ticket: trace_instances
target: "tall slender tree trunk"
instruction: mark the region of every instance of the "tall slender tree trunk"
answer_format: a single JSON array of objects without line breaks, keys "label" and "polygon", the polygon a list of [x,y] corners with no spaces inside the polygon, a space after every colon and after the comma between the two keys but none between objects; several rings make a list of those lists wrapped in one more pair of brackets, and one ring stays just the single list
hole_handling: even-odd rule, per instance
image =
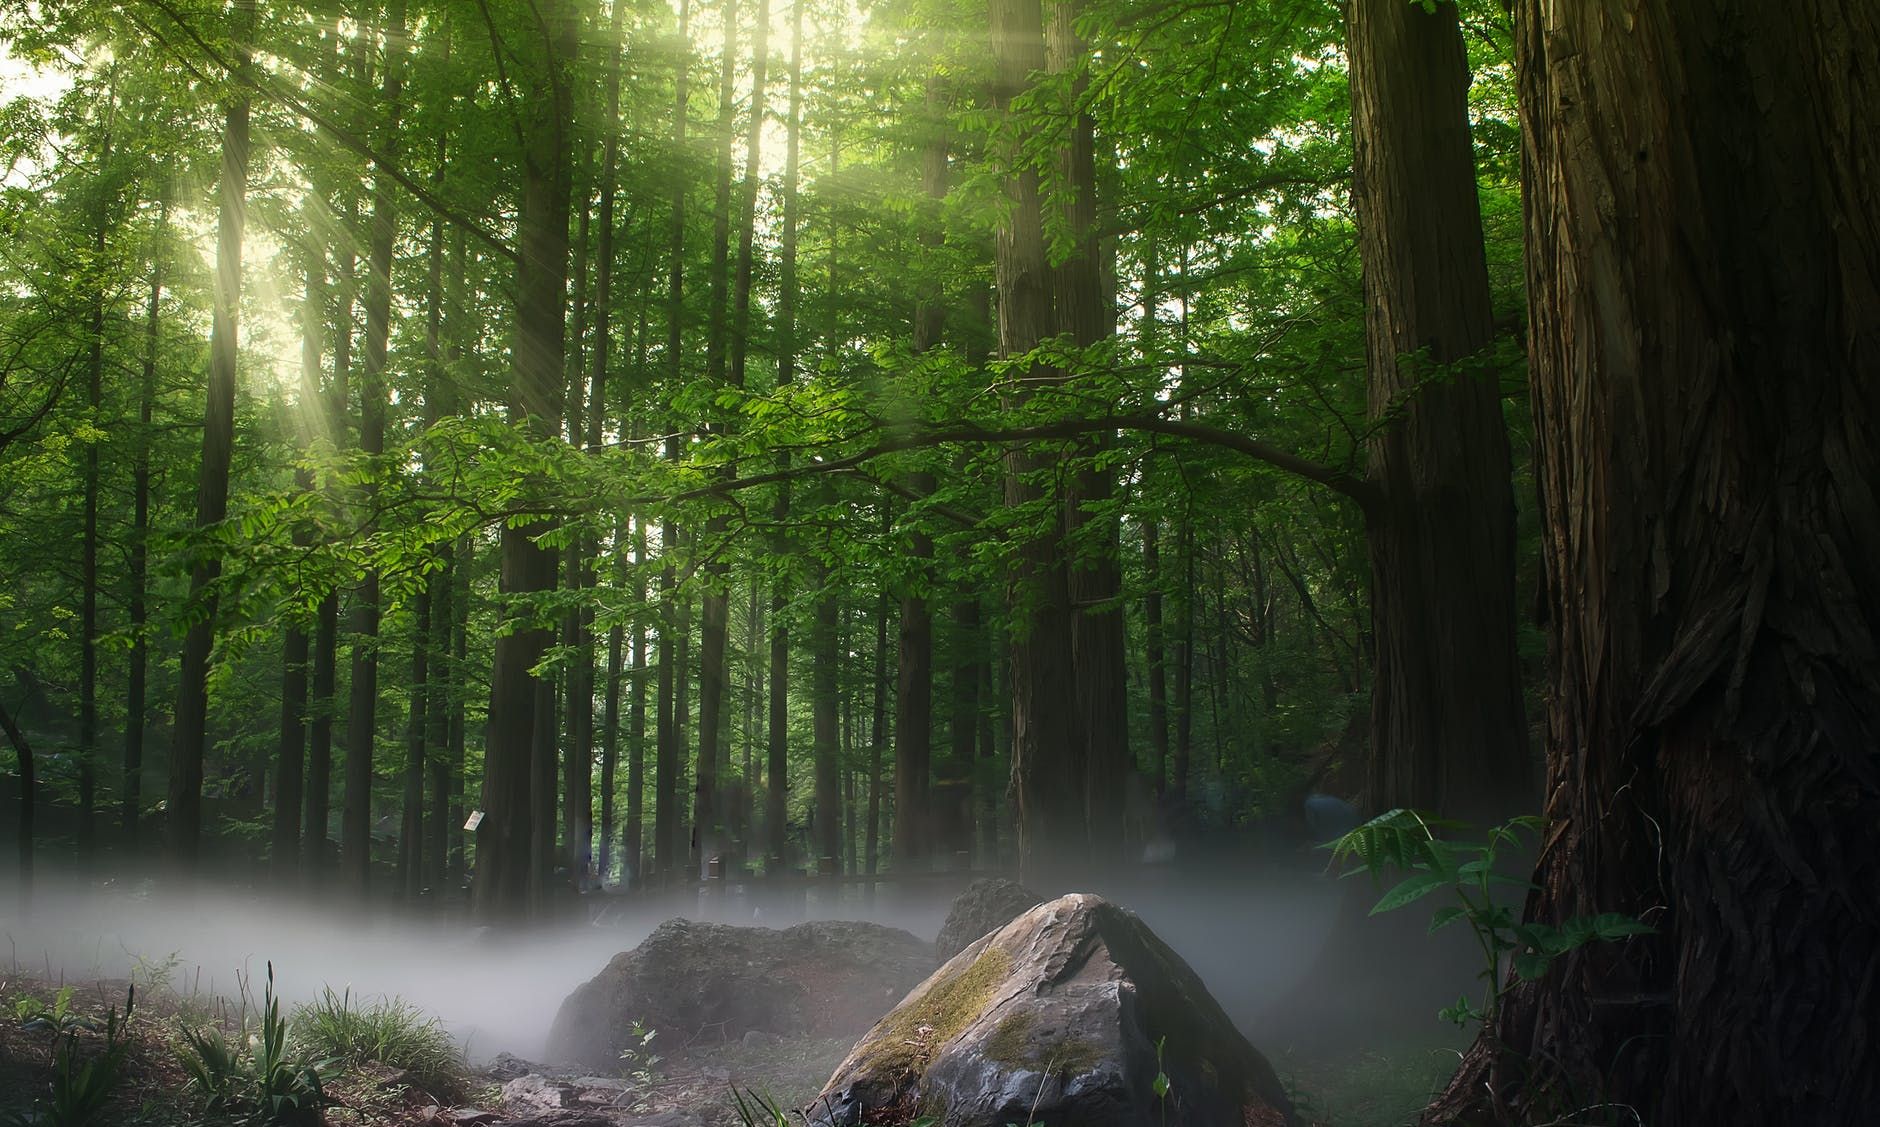
[{"label": "tall slender tree trunk", "polygon": [[[81,863],[89,863],[95,848],[95,799],[98,750],[98,711],[97,707],[99,544],[98,528],[99,458],[97,441],[86,443],[82,475],[82,524],[80,560],[80,646],[78,746],[76,756],[78,772],[78,853]],[[94,289],[91,301],[86,389],[86,405],[91,426],[102,429],[102,397],[105,360],[105,296],[101,282]],[[107,190],[100,204],[92,238],[93,269],[104,269],[108,230],[113,218],[113,193]],[[104,116],[107,123],[98,155],[99,168],[107,168],[111,157],[111,128],[116,92],[108,89]]]},{"label": "tall slender tree trunk", "polygon": [[[297,619],[287,624],[284,642],[280,742],[276,765],[276,784],[271,862],[276,879],[290,884],[298,879],[304,862],[301,849],[308,700],[310,641],[305,628]],[[326,308],[325,250],[311,239],[307,246],[301,317],[301,370],[295,425],[297,447],[304,453],[326,411],[322,377]],[[295,471],[295,490],[309,494],[315,486],[310,472],[302,466]],[[300,527],[295,530],[295,546],[304,549],[312,545],[312,528]],[[302,210],[307,231],[314,231],[316,205],[310,201]]]},{"label": "tall slender tree trunk", "polygon": [[1541,1122],[1596,1099],[1626,1121],[1669,1127],[1703,1124],[1864,1124],[1880,1097],[1880,1072],[1871,1067],[1880,975],[1880,770],[1880,587],[1871,580],[1880,551],[1880,386],[1880,198],[1868,171],[1880,162],[1880,13],[1866,3],[1658,5],[1627,12],[1525,1],[1517,8],[1517,65],[1525,149],[1530,362],[1550,639],[1547,756],[1548,833],[1525,916],[1545,925],[1604,911],[1642,917],[1654,934],[1579,948],[1512,992],[1429,1117],[1434,1122]]},{"label": "tall slender tree trunk", "polygon": [[[677,531],[671,518],[662,521],[660,532],[661,573],[659,578],[660,610],[657,658],[654,869],[661,884],[671,883],[681,862],[673,853],[678,825],[678,758],[682,753],[675,726],[675,663],[679,658],[673,589]],[[687,181],[683,161],[686,145],[690,66],[690,0],[680,0],[675,95],[671,148],[672,171],[670,181],[672,212],[669,246],[668,330],[666,347],[667,375],[671,386],[678,387],[683,376],[685,190]],[[675,434],[666,440],[665,456],[675,462],[681,457],[681,442]]]},{"label": "tall slender tree trunk", "polygon": [[[226,518],[233,436],[238,327],[250,138],[248,94],[238,81],[226,105],[221,161],[208,380],[194,528],[201,534]],[[207,735],[209,662],[214,641],[220,559],[212,550],[198,545],[191,567],[189,624],[182,651],[166,813],[170,857],[180,866],[193,869],[198,855],[201,831],[201,805]],[[235,0],[231,39],[237,69],[244,72],[251,64],[251,45],[258,0]]]},{"label": "tall slender tree trunk", "polygon": [[883,759],[888,739],[887,674],[889,595],[884,589],[877,599],[873,680],[873,700],[868,775],[867,812],[865,834],[866,839],[864,863],[866,873],[872,877],[879,872],[879,849],[881,834],[883,775]]},{"label": "tall slender tree trunk", "polygon": [[147,612],[150,517],[151,460],[157,369],[161,340],[162,261],[168,236],[168,188],[161,194],[153,245],[149,294],[146,305],[144,351],[139,386],[139,428],[133,468],[133,516],[129,548],[128,609],[130,640],[120,820],[126,848],[136,849],[140,841],[144,749],[147,728],[148,664]]},{"label": "tall slender tree trunk", "polygon": [[[632,637],[632,671],[629,711],[627,801],[623,855],[623,881],[637,887],[644,877],[644,828],[646,686],[647,658],[647,635],[644,619],[635,616]],[[646,602],[645,566],[647,558],[648,539],[645,521],[636,519],[634,538],[633,605],[642,608]]]},{"label": "tall slender tree trunk", "polygon": [[1164,642],[1162,577],[1159,544],[1159,520],[1151,515],[1142,519],[1143,564],[1146,586],[1144,599],[1145,645],[1148,683],[1149,733],[1155,768],[1154,789],[1157,795],[1163,794],[1168,784],[1169,756],[1167,665]]},{"label": "tall slender tree trunk", "polygon": [[[540,77],[548,90],[525,105],[521,125],[524,146],[518,230],[517,297],[511,417],[541,441],[553,440],[559,429],[564,393],[568,224],[572,198],[574,68],[580,20],[570,0],[545,0],[536,7],[540,18]],[[486,919],[514,918],[541,911],[546,874],[542,870],[553,842],[554,732],[553,684],[532,674],[551,642],[550,630],[533,624],[498,636],[493,663],[484,784],[485,816],[477,831],[475,898],[479,915]],[[548,528],[540,521],[502,530],[501,591],[521,597],[555,589],[556,554],[536,541]],[[544,800],[551,826],[541,826]]]},{"label": "tall slender tree trunk", "polygon": [[[386,109],[380,146],[385,162],[375,173],[369,238],[363,357],[360,380],[360,452],[370,459],[383,454],[389,397],[387,363],[391,321],[393,254],[398,233],[393,179],[384,167],[397,162],[404,72],[406,0],[391,0],[387,14],[383,95]],[[368,891],[371,851],[371,795],[377,723],[380,578],[376,569],[367,569],[353,607],[353,646],[341,830],[342,883],[357,896]],[[369,505],[373,487],[368,484],[366,501]]]},{"label": "tall slender tree trunk", "polygon": [[[719,849],[722,820],[718,794],[726,693],[729,600],[727,569],[721,561],[708,563],[701,612],[699,707],[699,752],[697,762],[692,867],[695,872]],[[714,388],[727,382],[727,350],[732,347],[727,321],[732,301],[730,289],[730,246],[732,214],[732,152],[734,137],[736,40],[739,14],[739,0],[726,0],[723,10],[724,39],[721,58],[717,131],[716,207],[709,281],[711,289],[710,329],[707,344],[707,380]],[[750,234],[748,225],[741,223],[740,282],[748,319]],[[752,174],[755,170],[755,143],[761,124],[761,66],[759,62],[756,111],[752,118]],[[729,527],[727,515],[718,514],[706,521],[705,536],[715,540]],[[763,3],[759,26],[767,19],[768,5]],[[734,375],[742,380],[741,361]],[[754,175],[747,187],[755,192]]]},{"label": "tall slender tree trunk", "polygon": [[[789,599],[788,573],[781,568],[773,581],[769,619],[769,646],[765,824],[767,871],[781,870],[787,848],[789,627],[786,615]],[[788,102],[777,324],[777,388],[788,389],[795,381],[796,349],[797,255],[802,97],[802,4],[792,4]],[[781,530],[789,518],[791,493],[787,479],[779,484],[773,510],[774,522]],[[791,546],[786,535],[780,531],[774,546],[777,555],[784,558]],[[778,469],[788,469],[788,454],[778,456]]]},{"label": "tall slender tree trunk", "polygon": [[[606,414],[613,325],[614,227],[618,172],[620,76],[625,3],[612,3],[606,50],[604,133],[595,264],[592,366],[590,370],[586,446],[590,456],[598,456]],[[617,757],[623,629],[618,623],[609,630],[605,683],[598,877],[604,881],[611,867]],[[581,635],[583,644],[582,663],[588,685],[584,724],[592,745],[592,670],[594,665],[593,610],[584,608]],[[578,549],[582,554],[578,570],[583,584],[594,586],[590,544],[583,542]],[[623,553],[624,526],[616,521],[615,550]],[[592,815],[592,799],[588,799],[587,814]]]},{"label": "tall slender tree trunk", "polygon": [[431,621],[435,611],[428,586],[416,595],[414,611],[415,621],[411,636],[411,668],[408,705],[406,761],[403,776],[400,840],[397,869],[399,886],[406,899],[415,901],[423,890],[425,865],[424,801],[427,764],[427,739]]}]

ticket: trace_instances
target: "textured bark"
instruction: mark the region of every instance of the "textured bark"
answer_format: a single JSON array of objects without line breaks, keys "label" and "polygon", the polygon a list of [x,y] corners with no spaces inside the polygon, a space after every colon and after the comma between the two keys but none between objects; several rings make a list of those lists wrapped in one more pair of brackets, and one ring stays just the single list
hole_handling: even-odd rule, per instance
[{"label": "textured bark", "polygon": [[[1073,867],[1085,844],[1083,794],[1065,781],[1074,777],[1083,738],[1079,723],[1071,641],[1072,617],[1061,505],[1053,526],[1026,539],[1012,577],[1012,602],[1017,618],[1011,638],[1012,738],[1011,766],[1023,879],[1048,887],[1052,875]],[[1037,169],[1008,152],[1007,212],[995,235],[996,281],[999,292],[999,356],[1022,357],[1055,333],[1050,269],[1046,260]],[[993,0],[991,18],[996,73],[994,99],[999,111],[1008,112],[1013,99],[1026,91],[1046,61],[1040,0]],[[1030,505],[1046,496],[1047,482],[1054,480],[1058,455],[1017,446],[1006,455],[1005,500],[1010,507]],[[1062,378],[1057,370],[1037,363],[1023,374],[1026,380],[1043,382]],[[1021,385],[1007,389],[1007,400],[1017,405],[1026,395]]]},{"label": "textured bark", "polygon": [[[544,440],[556,435],[563,406],[569,218],[572,196],[573,64],[578,44],[579,19],[569,0],[546,0],[538,6],[541,18],[541,75],[549,89],[525,105],[521,124],[525,145],[518,228],[517,295],[511,418]],[[477,830],[475,904],[478,915],[487,920],[521,917],[538,909],[547,858],[541,836],[546,829],[552,846],[554,766],[552,685],[531,675],[551,641],[551,631],[533,626],[498,636],[493,661],[484,784],[485,818]],[[534,540],[548,529],[540,522],[502,529],[499,590],[521,596],[555,589],[556,554]],[[543,798],[547,798],[550,826],[539,826]],[[548,795],[542,795],[545,764]]]},{"label": "textured bark", "polygon": [[1526,915],[1548,923],[1596,911],[1640,916],[1656,934],[1575,951],[1538,982],[1515,985],[1499,1019],[1430,1114],[1433,1121],[1537,1121],[1592,1094],[1657,1127],[1726,1123],[1844,1125],[1871,1122],[1880,1091],[1871,1038],[1880,1016],[1880,760],[1880,587],[1871,580],[1880,548],[1880,199],[1871,174],[1880,162],[1880,16],[1870,3],[1820,0],[1777,8],[1735,0],[1688,0],[1645,6],[1520,4],[1519,84],[1524,127],[1532,382],[1551,644],[1547,774],[1549,827]]},{"label": "textured bark", "polygon": [[[1114,474],[1086,461],[1072,474],[1065,501],[1067,539],[1071,549],[1068,579],[1072,655],[1081,742],[1076,749],[1080,761],[1073,777],[1081,781],[1087,856],[1099,864],[1119,859],[1124,785],[1133,765],[1128,740],[1126,649],[1121,587],[1119,519],[1113,508]],[[1047,39],[1047,65],[1052,72],[1072,74],[1068,139],[1059,149],[1060,217],[1072,241],[1072,253],[1053,268],[1056,332],[1077,348],[1088,349],[1113,336],[1115,325],[1114,303],[1104,288],[1104,257],[1099,236],[1094,122],[1090,114],[1077,109],[1089,83],[1083,69],[1089,51],[1074,27],[1082,5],[1072,0],[1053,5]],[[1098,434],[1086,442],[1080,454],[1097,455],[1110,443],[1110,436]]]},{"label": "textured bark", "polygon": [[[397,167],[404,67],[406,6],[404,0],[391,0],[385,29],[386,59],[383,98],[386,109],[380,148],[385,155],[375,174],[369,242],[363,351],[360,379],[360,451],[370,459],[383,454],[390,388],[386,373],[391,321],[393,255],[398,232],[393,179],[386,166]],[[378,704],[378,637],[381,617],[380,578],[376,569],[367,569],[353,605],[353,643],[340,844],[342,884],[361,896],[368,890],[371,852],[371,793]],[[371,507],[371,485],[364,502]]]},{"label": "textured bark", "polygon": [[1367,799],[1372,808],[1414,807],[1476,822],[1531,808],[1534,800],[1515,640],[1514,521],[1509,450],[1495,370],[1485,361],[1494,334],[1469,127],[1467,61],[1454,5],[1423,7],[1394,0],[1357,0],[1348,10],[1355,157],[1354,184],[1367,307],[1369,415],[1373,425],[1368,471],[1382,501],[1367,513],[1375,647]]},{"label": "textured bark", "polygon": [[[194,527],[199,533],[220,523],[226,516],[232,450],[243,246],[250,139],[249,98],[239,83],[226,106],[221,161],[208,380]],[[166,813],[169,854],[174,862],[186,868],[195,866],[200,841],[202,791],[207,725],[209,661],[214,642],[220,558],[199,548],[191,565],[189,625],[182,650]],[[246,71],[251,59],[249,40],[255,24],[257,0],[235,0],[232,35],[237,68]]]}]

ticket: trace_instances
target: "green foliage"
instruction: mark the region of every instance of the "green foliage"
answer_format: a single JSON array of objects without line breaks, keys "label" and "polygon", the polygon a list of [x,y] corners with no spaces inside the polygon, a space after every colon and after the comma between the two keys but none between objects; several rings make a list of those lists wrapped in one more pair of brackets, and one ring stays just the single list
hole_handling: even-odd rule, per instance
[{"label": "green foliage", "polygon": [[48,1099],[26,1112],[6,1112],[6,1127],[91,1127],[114,1122],[106,1117],[106,1107],[117,1088],[129,1048],[128,1028],[135,1006],[135,987],[129,989],[121,1018],[114,1008],[107,1015],[101,1050],[88,1056],[79,1049],[81,1022],[67,1021],[70,987],[61,990],[53,1010],[66,1015],[59,1019],[53,1073]]},{"label": "green foliage", "polygon": [[330,1102],[323,1087],[330,1062],[310,1064],[293,1051],[289,1038],[289,1026],[274,992],[272,967],[269,963],[259,1032],[249,1037],[244,1045],[231,1046],[220,1029],[182,1030],[186,1048],[177,1055],[190,1080],[190,1084],[203,1099],[206,1113],[227,1117],[251,1127],[312,1127],[323,1122],[322,1109]]},{"label": "green foliage", "polygon": [[315,1057],[350,1066],[374,1062],[407,1072],[414,1083],[436,1095],[453,1095],[461,1091],[466,1078],[461,1052],[438,1020],[402,998],[392,997],[369,1002],[353,998],[349,988],[337,994],[326,986],[317,1000],[299,1006],[293,1011],[294,1042]]},{"label": "green foliage", "polygon": [[1556,958],[1594,941],[1615,941],[1654,930],[1639,920],[1613,913],[1571,918],[1558,926],[1520,920],[1514,908],[1496,895],[1498,889],[1531,890],[1536,886],[1496,870],[1499,862],[1522,843],[1522,835],[1538,836],[1544,822],[1536,816],[1521,816],[1490,828],[1478,839],[1470,839],[1468,827],[1401,808],[1384,813],[1330,843],[1334,865],[1347,865],[1344,876],[1365,872],[1375,877],[1408,873],[1384,893],[1371,910],[1372,915],[1399,909],[1442,891],[1455,901],[1434,911],[1429,928],[1432,933],[1459,921],[1469,927],[1483,959],[1484,1000],[1478,1005],[1465,995],[1439,1015],[1460,1026],[1473,1022],[1488,1023],[1496,1011],[1504,986],[1500,966],[1505,955],[1519,978],[1532,981],[1545,975]]}]

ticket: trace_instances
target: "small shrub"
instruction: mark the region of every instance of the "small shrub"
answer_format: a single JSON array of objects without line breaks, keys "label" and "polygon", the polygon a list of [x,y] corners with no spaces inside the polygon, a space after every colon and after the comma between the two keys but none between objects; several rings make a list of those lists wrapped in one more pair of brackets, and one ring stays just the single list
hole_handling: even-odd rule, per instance
[{"label": "small shrub", "polygon": [[[1522,921],[1514,909],[1495,898],[1497,886],[1530,892],[1536,886],[1496,871],[1503,850],[1518,846],[1522,834],[1538,836],[1543,826],[1539,817],[1520,816],[1488,829],[1480,840],[1467,840],[1467,827],[1405,809],[1393,809],[1359,826],[1330,844],[1334,864],[1356,862],[1346,873],[1365,872],[1377,877],[1394,872],[1409,873],[1371,908],[1372,915],[1405,907],[1434,893],[1443,892],[1454,902],[1435,911],[1428,929],[1433,932],[1459,921],[1468,927],[1481,955],[1485,994],[1480,1006],[1465,995],[1439,1015],[1461,1027],[1475,1021],[1487,1026],[1500,1004],[1503,984],[1499,970],[1506,955],[1517,977],[1530,981],[1544,976],[1555,959],[1587,943],[1616,941],[1655,930],[1639,920],[1615,913],[1575,917],[1558,926]],[[1453,838],[1438,836],[1438,829],[1465,835]]]},{"label": "small shrub", "polygon": [[460,1095],[466,1076],[459,1048],[437,1019],[399,997],[382,998],[372,1002],[351,998],[350,989],[337,994],[327,986],[316,1001],[299,1006],[294,1012],[295,1040],[316,1055],[351,1067],[371,1062],[407,1072],[413,1083],[436,1095]]},{"label": "small shrub", "polygon": [[4,1112],[9,1127],[96,1127],[108,1122],[104,1117],[106,1105],[117,1085],[130,1044],[127,1031],[135,1003],[135,987],[129,991],[122,1019],[114,1009],[109,1012],[105,1026],[103,1051],[81,1061],[77,1033],[84,1023],[69,1019],[70,987],[60,991],[53,1008],[58,1040],[48,1101],[27,1112]]},{"label": "small shrub", "polygon": [[288,1025],[273,989],[272,967],[269,963],[260,1031],[243,1046],[230,1046],[219,1029],[183,1030],[186,1047],[178,1056],[210,1113],[237,1116],[252,1127],[313,1127],[323,1121],[322,1108],[331,1102],[324,1091],[323,1065],[311,1065],[291,1052]]}]

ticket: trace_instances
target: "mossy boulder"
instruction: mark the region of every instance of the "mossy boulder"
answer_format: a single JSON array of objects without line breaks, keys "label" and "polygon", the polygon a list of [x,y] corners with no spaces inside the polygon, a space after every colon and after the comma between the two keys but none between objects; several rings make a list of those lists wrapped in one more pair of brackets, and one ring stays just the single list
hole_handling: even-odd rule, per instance
[{"label": "mossy boulder", "polygon": [[1038,905],[962,950],[913,991],[858,1042],[805,1113],[815,1127],[911,1124],[926,1116],[947,1127],[1001,1127],[1009,1123],[1047,1123],[1054,1127],[1290,1127],[1296,1121],[1271,1066],[1236,1028],[1193,971],[1134,914],[1094,896],[1074,894]]},{"label": "mossy boulder", "polygon": [[1003,878],[987,878],[975,882],[952,902],[935,944],[939,962],[944,963],[976,940],[1000,928],[1044,900],[1039,894],[1013,881]]},{"label": "mossy boulder", "polygon": [[637,947],[614,957],[596,977],[576,989],[561,1005],[549,1036],[549,1053],[554,1060],[617,1069],[621,1050],[639,1046],[635,1025],[658,1034],[649,1051],[671,1056],[691,1045],[715,1045],[740,1039],[749,1031],[779,1036],[842,1037],[863,1031],[932,970],[931,947],[907,931],[854,921],[816,921],[781,930],[733,926],[676,919],[664,923]]}]

